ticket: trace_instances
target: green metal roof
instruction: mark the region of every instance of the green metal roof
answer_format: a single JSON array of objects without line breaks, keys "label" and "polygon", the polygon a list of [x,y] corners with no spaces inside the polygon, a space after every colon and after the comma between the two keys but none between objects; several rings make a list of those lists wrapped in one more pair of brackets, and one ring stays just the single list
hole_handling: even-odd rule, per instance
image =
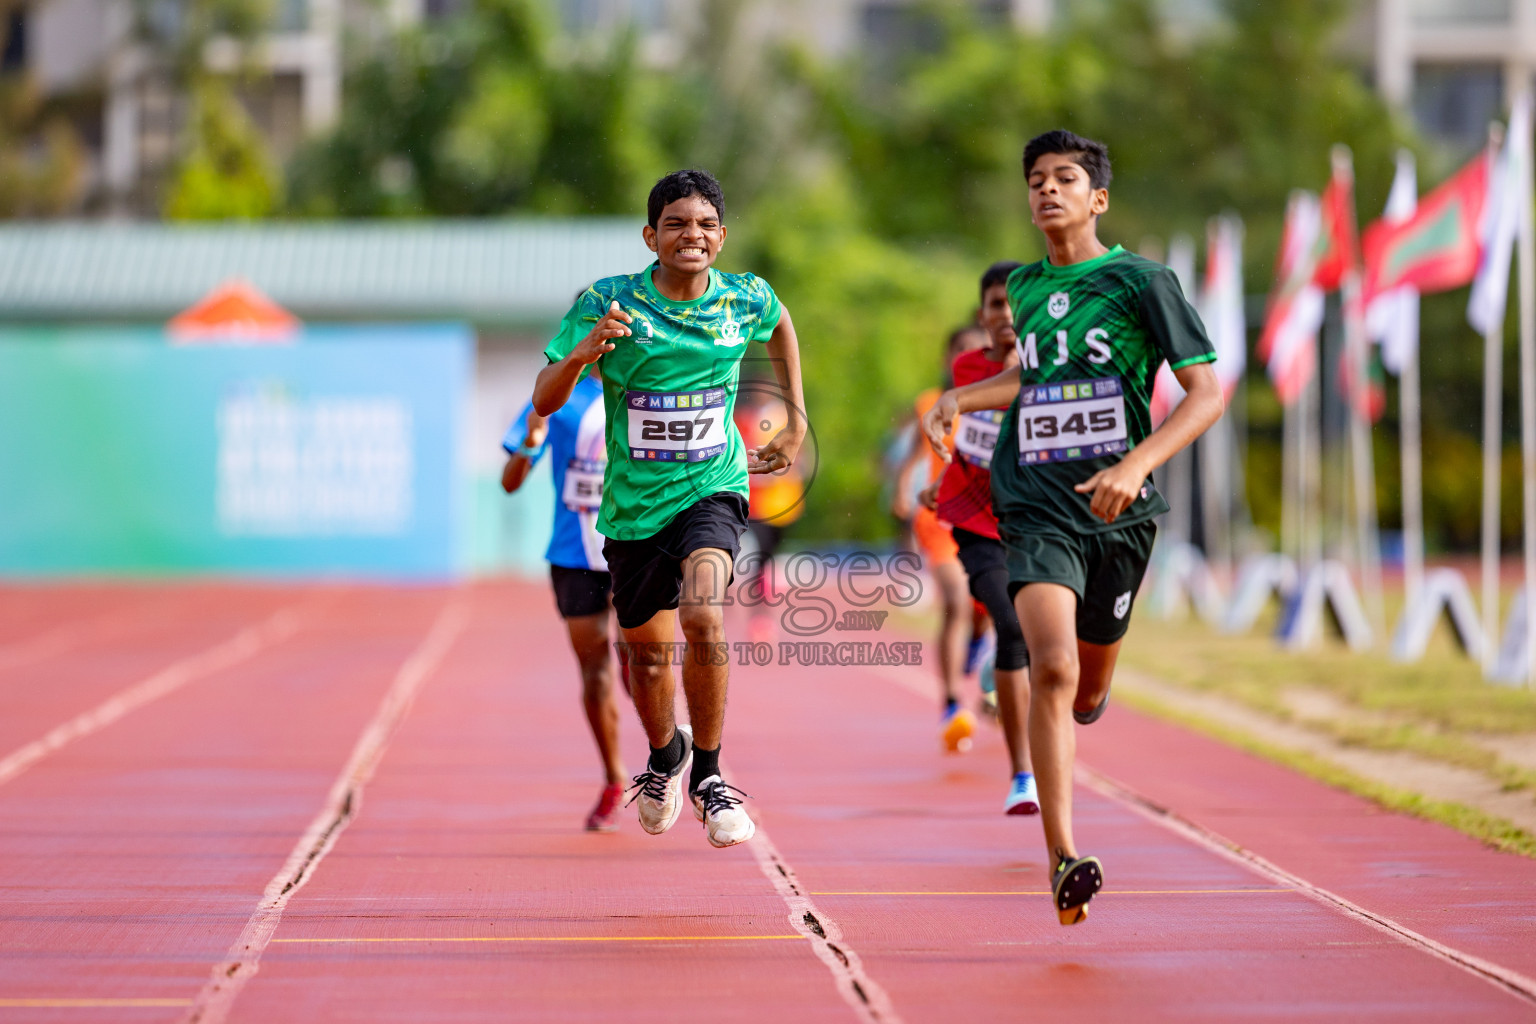
[{"label": "green metal roof", "polygon": [[270,222],[244,225],[183,225],[80,222],[0,225],[0,320],[27,321],[159,320],[170,317],[227,279],[241,277],[302,318],[463,319],[485,323],[542,323],[561,316],[579,290],[599,277],[638,271],[653,258],[641,241],[641,221],[608,219],[561,220],[508,219],[473,221]]}]

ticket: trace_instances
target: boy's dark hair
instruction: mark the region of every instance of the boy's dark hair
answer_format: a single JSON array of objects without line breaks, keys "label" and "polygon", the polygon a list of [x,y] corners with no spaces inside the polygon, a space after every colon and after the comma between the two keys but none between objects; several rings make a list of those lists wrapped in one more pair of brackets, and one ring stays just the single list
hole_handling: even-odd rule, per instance
[{"label": "boy's dark hair", "polygon": [[987,291],[994,286],[1000,284],[1005,284],[1012,272],[1023,265],[1019,262],[1005,260],[996,262],[987,268],[981,277],[979,291],[980,299],[984,304]]},{"label": "boy's dark hair", "polygon": [[684,169],[670,173],[659,180],[653,187],[649,195],[647,211],[649,224],[654,230],[664,208],[673,202],[691,195],[699,195],[710,203],[715,209],[718,217],[723,221],[725,204],[720,184],[708,171],[696,169]]},{"label": "boy's dark hair", "polygon": [[976,323],[970,323],[961,326],[951,331],[946,340],[946,345],[943,372],[943,388],[947,390],[954,386],[951,363],[961,340],[966,334],[977,333],[985,336],[985,330]]},{"label": "boy's dark hair", "polygon": [[946,340],[946,353],[951,353],[958,347],[961,340],[965,335],[973,333],[983,333],[983,328],[975,323],[968,323],[951,331]]},{"label": "boy's dark hair", "polygon": [[1055,153],[1072,157],[1088,175],[1091,189],[1107,188],[1112,180],[1112,171],[1107,147],[1101,142],[1084,138],[1069,131],[1058,129],[1034,137],[1025,146],[1022,163],[1024,176],[1028,178],[1036,161],[1043,155]]}]

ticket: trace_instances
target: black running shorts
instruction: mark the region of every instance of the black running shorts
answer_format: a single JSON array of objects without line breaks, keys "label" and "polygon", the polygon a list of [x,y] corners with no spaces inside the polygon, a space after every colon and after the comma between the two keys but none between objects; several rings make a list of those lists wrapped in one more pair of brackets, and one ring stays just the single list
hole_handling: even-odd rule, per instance
[{"label": "black running shorts", "polygon": [[606,612],[609,606],[609,594],[611,587],[610,573],[605,571],[564,567],[551,564],[550,569],[551,582],[560,616],[566,619],[589,616]]},{"label": "black running shorts", "polygon": [[983,576],[990,570],[1006,568],[1005,550],[1001,541],[957,527],[951,530],[958,549],[958,557],[968,576],[974,579]]},{"label": "black running shorts", "polygon": [[740,552],[740,538],[747,526],[748,506],[745,497],[727,491],[708,495],[681,511],[659,532],[643,540],[606,540],[603,549],[613,581],[613,603],[621,628],[631,629],[644,625],[659,611],[678,608],[681,593],[682,565],[688,554],[709,547],[726,551],[730,560],[725,587],[734,579],[734,563]]},{"label": "black running shorts", "polygon": [[1077,630],[1078,640],[1106,646],[1121,640],[1128,627],[1131,609],[1148,565],[1156,533],[1155,522],[1146,520],[1126,527],[1097,533],[1072,534],[1032,524],[1027,531],[999,523],[1008,566],[1010,599],[1027,583],[1050,582],[1070,587],[1078,596]]}]

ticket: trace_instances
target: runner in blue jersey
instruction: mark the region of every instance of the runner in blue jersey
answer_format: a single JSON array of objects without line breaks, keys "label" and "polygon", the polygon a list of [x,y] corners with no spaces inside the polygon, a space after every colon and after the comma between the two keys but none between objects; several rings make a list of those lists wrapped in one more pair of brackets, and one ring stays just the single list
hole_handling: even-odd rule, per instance
[{"label": "runner in blue jersey", "polygon": [[610,575],[602,550],[603,538],[596,530],[606,456],[605,416],[601,378],[595,366],[592,373],[575,387],[570,400],[547,419],[536,414],[530,401],[509,429],[502,443],[509,456],[502,475],[502,487],[510,494],[521,486],[530,470],[547,452],[551,456],[555,498],[554,529],[546,552],[557,608],[565,621],[581,673],[583,706],[604,766],[605,786],[585,825],[589,831],[615,831],[624,778],[618,747],[618,712],[609,653]]}]

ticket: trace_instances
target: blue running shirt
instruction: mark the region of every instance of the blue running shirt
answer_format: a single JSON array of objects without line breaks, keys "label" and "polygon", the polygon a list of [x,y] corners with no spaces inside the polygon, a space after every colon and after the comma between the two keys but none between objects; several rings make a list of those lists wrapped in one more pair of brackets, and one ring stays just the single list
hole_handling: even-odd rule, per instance
[{"label": "blue running shirt", "polygon": [[[569,401],[549,418],[546,439],[532,461],[536,464],[547,452],[551,453],[555,500],[553,531],[545,556],[552,565],[568,568],[607,571],[607,564],[601,550],[604,539],[595,529],[601,503],[603,475],[606,463],[606,434],[602,384],[588,374],[576,386]],[[502,447],[513,455],[522,445],[532,404],[526,405],[504,436]]]}]

